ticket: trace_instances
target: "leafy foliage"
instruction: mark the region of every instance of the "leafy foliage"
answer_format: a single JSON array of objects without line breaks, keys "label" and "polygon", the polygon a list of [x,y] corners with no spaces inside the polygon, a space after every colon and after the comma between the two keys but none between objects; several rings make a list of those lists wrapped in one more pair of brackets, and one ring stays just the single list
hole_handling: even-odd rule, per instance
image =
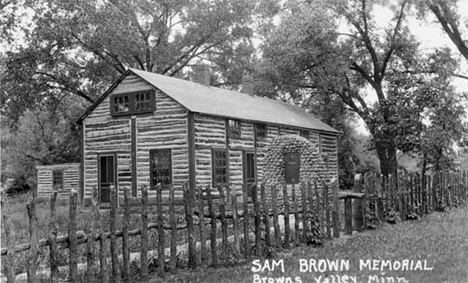
[{"label": "leafy foliage", "polygon": [[22,26],[17,10],[4,9],[0,15],[10,21],[6,42],[15,43],[14,38],[20,30],[24,33],[24,44],[16,43],[15,47],[6,54],[6,71],[1,81],[3,112],[15,121],[25,109],[44,103],[49,99],[58,99],[64,94],[73,94],[91,102],[121,74],[130,67],[173,76],[177,75],[182,76],[181,70],[198,59],[202,59],[213,63],[218,71],[224,78],[238,82],[248,64],[253,51],[250,40],[253,32],[249,26],[256,3],[252,1],[243,0],[235,1],[211,1],[197,0],[157,1],[135,0],[130,1],[112,0],[98,2],[80,1],[25,1],[24,8],[30,10],[32,23],[27,27]]}]

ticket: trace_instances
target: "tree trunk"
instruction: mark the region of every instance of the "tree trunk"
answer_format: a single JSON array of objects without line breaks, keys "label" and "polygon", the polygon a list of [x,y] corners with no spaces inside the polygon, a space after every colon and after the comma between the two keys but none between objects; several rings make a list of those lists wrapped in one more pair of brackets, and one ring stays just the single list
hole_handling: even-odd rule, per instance
[{"label": "tree trunk", "polygon": [[397,170],[397,162],[396,151],[397,151],[395,146],[393,143],[385,142],[385,144],[376,143],[376,149],[380,163],[381,175],[383,173],[384,177],[388,177],[390,173],[391,174],[396,174]]}]

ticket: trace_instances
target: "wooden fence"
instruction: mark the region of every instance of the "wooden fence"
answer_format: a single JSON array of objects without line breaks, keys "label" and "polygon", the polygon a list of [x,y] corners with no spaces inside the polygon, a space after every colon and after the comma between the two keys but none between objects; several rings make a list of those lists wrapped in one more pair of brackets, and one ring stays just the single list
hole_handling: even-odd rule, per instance
[{"label": "wooden fence", "polygon": [[[286,249],[303,244],[319,244],[326,238],[340,237],[340,232],[347,234],[376,226],[381,222],[405,221],[436,210],[443,210],[466,202],[468,190],[467,172],[443,172],[422,176],[416,174],[385,178],[372,174],[357,179],[353,191],[338,191],[337,184],[326,184],[318,179],[296,185],[242,187],[243,193],[239,196],[228,188],[197,187],[196,191],[188,190],[187,186],[183,187],[183,205],[176,204],[174,197],[174,187],[168,186],[169,197],[163,201],[162,188],[157,189],[156,206],[156,223],[149,223],[148,192],[146,187],[141,187],[141,198],[129,198],[129,190],[125,188],[123,210],[116,207],[118,197],[111,188],[111,206],[109,211],[99,210],[96,201],[96,190],[94,190],[91,211],[94,220],[85,231],[77,231],[77,194],[73,189],[70,195],[68,235],[57,235],[55,204],[57,193],[52,195],[50,203],[51,215],[48,239],[38,239],[35,213],[35,194],[29,200],[27,206],[30,223],[30,243],[18,245],[13,244],[14,234],[8,214],[2,213],[7,246],[1,250],[2,262],[8,282],[15,282],[15,254],[28,251],[27,264],[27,282],[36,282],[36,274],[38,267],[38,250],[43,247],[49,247],[50,282],[59,282],[59,249],[68,248],[68,281],[77,282],[82,277],[87,282],[129,282],[133,280],[132,266],[137,265],[140,279],[145,280],[149,274],[148,267],[151,261],[161,276],[181,265],[180,261],[185,262],[187,267],[193,269],[203,266],[216,266],[232,258],[239,260],[253,257],[268,257],[272,251]],[[132,202],[138,204],[142,227],[134,230],[128,229]],[[129,238],[140,235],[138,263],[130,261]],[[79,245],[84,245],[86,262],[84,270],[80,273],[77,253]],[[101,224],[100,217],[109,212],[109,231],[96,232]],[[156,256],[148,257],[149,241],[157,242]],[[117,217],[123,217],[122,230],[117,230]],[[150,237],[149,230],[157,230],[157,236]],[[247,189],[252,189],[251,200],[247,196]],[[182,240],[177,236],[181,231],[185,235]],[[182,213],[184,221],[176,221]]]}]

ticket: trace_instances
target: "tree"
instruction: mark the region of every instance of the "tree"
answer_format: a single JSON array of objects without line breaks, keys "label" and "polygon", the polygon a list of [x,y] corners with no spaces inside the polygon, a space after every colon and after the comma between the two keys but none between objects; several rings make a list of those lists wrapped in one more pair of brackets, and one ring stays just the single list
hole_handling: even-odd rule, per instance
[{"label": "tree", "polygon": [[[377,4],[385,4],[378,1],[364,0],[345,1],[336,0],[332,1],[301,1],[287,4],[282,10],[281,23],[265,34],[265,43],[262,48],[264,61],[263,77],[277,86],[276,90],[288,91],[292,88],[309,89],[321,89],[340,97],[343,102],[363,119],[372,135],[372,140],[380,162],[381,173],[386,174],[395,173],[397,168],[396,154],[398,147],[396,129],[401,126],[396,106],[400,103],[400,99],[395,99],[392,92],[388,91],[396,76],[400,74],[436,73],[441,76],[451,73],[455,66],[453,60],[445,61],[440,59],[447,59],[447,53],[443,51],[425,56],[418,51],[418,44],[405,25],[405,18],[409,8],[408,1],[400,1],[398,5],[385,7],[394,13],[392,23],[385,27],[379,27],[377,20],[373,17],[372,10]],[[346,32],[340,25],[340,20],[346,22],[350,30]]]},{"label": "tree", "polygon": [[[196,59],[212,62],[223,77],[240,82],[241,70],[245,68],[253,51],[250,40],[253,31],[249,27],[255,2],[246,0],[226,1],[185,0],[165,1],[132,0],[80,1],[58,1],[42,0],[21,2],[33,15],[28,27],[21,26],[14,9],[4,9],[0,14],[8,24],[6,28],[6,41],[14,47],[6,54],[6,71],[1,80],[2,112],[14,121],[27,109],[58,99],[67,94],[76,95],[89,102],[93,102],[127,67],[131,67],[172,76],[182,76],[181,70]],[[22,44],[13,40],[19,30],[25,34]]]},{"label": "tree", "polygon": [[[428,8],[436,17],[443,29],[450,39],[455,45],[463,57],[468,61],[468,42],[466,38],[463,38],[463,34],[460,28],[460,17],[457,10],[457,6],[458,0],[429,0],[424,3]],[[465,27],[468,27],[467,23],[465,23]],[[466,76],[465,79],[468,79]]]},{"label": "tree", "polygon": [[79,130],[74,127],[74,122],[79,114],[84,109],[79,107],[79,103],[70,96],[59,106],[67,109],[55,109],[55,111],[37,111],[27,110],[19,117],[17,129],[13,130],[6,123],[2,123],[2,138],[1,142],[2,152],[2,175],[19,180],[23,178],[32,188],[36,183],[35,166],[72,162],[79,162],[80,158],[79,145],[80,140],[77,132]]}]

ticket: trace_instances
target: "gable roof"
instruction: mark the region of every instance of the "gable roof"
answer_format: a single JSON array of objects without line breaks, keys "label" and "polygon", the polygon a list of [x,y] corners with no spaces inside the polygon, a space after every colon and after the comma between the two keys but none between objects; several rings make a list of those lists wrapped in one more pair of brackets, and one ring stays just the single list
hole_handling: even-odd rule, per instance
[{"label": "gable roof", "polygon": [[[189,81],[135,69],[129,69],[118,81],[120,82],[122,78],[130,73],[135,74],[145,81],[166,94],[192,112],[237,119],[304,128],[338,134],[339,132],[303,110],[293,105],[277,100],[265,98],[205,85]],[[115,87],[115,82],[112,87],[97,100],[82,116],[79,120],[80,123]]]}]

